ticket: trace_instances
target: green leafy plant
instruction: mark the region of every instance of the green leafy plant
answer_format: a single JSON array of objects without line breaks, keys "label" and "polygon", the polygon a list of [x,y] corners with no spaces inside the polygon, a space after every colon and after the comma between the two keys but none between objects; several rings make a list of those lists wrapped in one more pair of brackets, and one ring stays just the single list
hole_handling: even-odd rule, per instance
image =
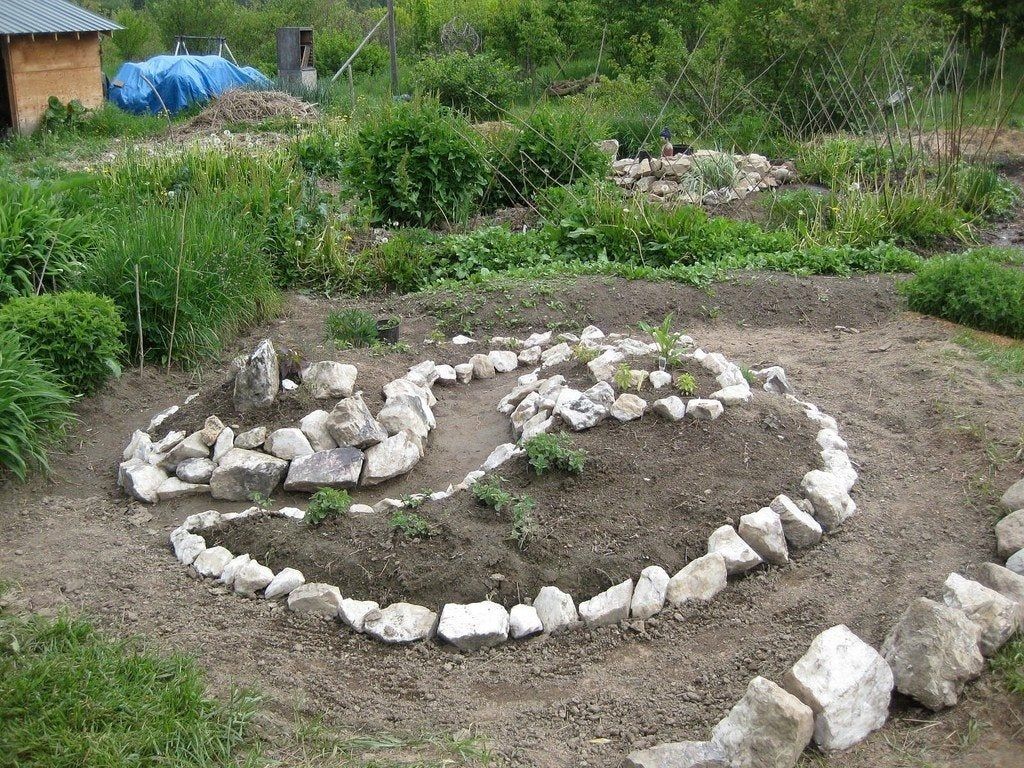
[{"label": "green leafy plant", "polygon": [[264,512],[269,510],[273,502],[272,498],[260,492],[254,491],[248,495],[249,501],[256,507]]},{"label": "green leafy plant", "polygon": [[630,389],[633,385],[634,379],[633,373],[630,367],[627,363],[623,362],[617,368],[613,375],[613,380],[617,388],[623,391]]},{"label": "green leafy plant", "polygon": [[678,364],[680,359],[677,347],[683,334],[672,330],[673,314],[669,313],[659,326],[652,326],[644,322],[639,323],[639,328],[644,332],[650,334],[659,351],[659,356],[665,359],[668,363],[673,365]]},{"label": "green leafy plant", "polygon": [[573,352],[574,357],[581,363],[585,365],[597,358],[602,353],[597,347],[589,346],[580,342],[574,347]]},{"label": "green leafy plant", "polygon": [[735,162],[730,155],[708,155],[695,157],[686,175],[679,182],[697,194],[702,195],[710,191],[732,186],[736,183],[739,173]]},{"label": "green leafy plant", "polygon": [[543,433],[526,441],[523,446],[527,456],[530,467],[539,475],[551,470],[557,470],[577,475],[581,474],[585,466],[586,456],[584,451],[574,447],[571,437],[564,433],[555,434]]},{"label": "green leafy plant", "polygon": [[47,468],[46,452],[64,433],[67,427],[74,419],[70,406],[71,399],[60,385],[56,376],[23,350],[18,336],[11,332],[0,332],[0,469],[11,472],[22,480],[32,466]]},{"label": "green leafy plant", "polygon": [[754,386],[757,382],[757,378],[752,371],[748,366],[741,365],[740,368],[741,373],[748,385]]},{"label": "green leafy plant", "polygon": [[62,103],[59,98],[51,95],[48,100],[46,109],[43,114],[42,125],[47,130],[56,130],[68,128],[74,129],[85,121],[87,111],[83,104],[77,99],[73,99],[66,103]]},{"label": "green leafy plant", "polygon": [[405,494],[401,499],[403,506],[408,509],[417,509],[423,506],[429,498],[431,491],[428,489],[416,494]]},{"label": "green leafy plant", "polygon": [[519,89],[513,69],[500,60],[485,53],[471,56],[461,50],[449,53],[421,59],[414,68],[412,75],[415,88],[421,93],[432,94],[441,104],[464,112],[473,119],[490,119],[500,114],[503,109],[509,106]]},{"label": "green leafy plant", "polygon": [[305,519],[311,525],[319,525],[326,520],[345,516],[352,504],[352,499],[347,490],[327,488],[321,488],[310,496],[310,501],[306,511]]},{"label": "green leafy plant", "polygon": [[507,508],[512,504],[513,496],[501,487],[503,480],[499,476],[490,475],[471,485],[473,495],[479,502],[496,511],[500,511]]},{"label": "green leafy plant", "polygon": [[327,335],[339,348],[360,347],[370,347],[377,343],[378,335],[376,318],[371,313],[353,308],[327,314],[325,322]]},{"label": "green leafy plant", "polygon": [[0,307],[0,332],[11,330],[21,335],[23,345],[35,359],[57,374],[70,392],[87,394],[96,390],[110,375],[120,375],[119,359],[126,353],[122,339],[127,330],[113,302],[107,298],[84,292],[66,292],[15,298]]},{"label": "green leafy plant", "polygon": [[515,542],[520,549],[524,549],[528,543],[538,532],[539,526],[533,512],[536,506],[534,499],[526,494],[517,499],[510,508],[511,524],[510,538]]},{"label": "green leafy plant", "polygon": [[675,380],[675,388],[684,396],[691,397],[697,393],[697,386],[696,381],[692,374],[685,372],[679,374]]},{"label": "green leafy plant", "polygon": [[389,518],[389,525],[393,532],[399,533],[408,538],[427,538],[431,533],[431,527],[427,520],[418,514],[401,508],[394,511]]}]

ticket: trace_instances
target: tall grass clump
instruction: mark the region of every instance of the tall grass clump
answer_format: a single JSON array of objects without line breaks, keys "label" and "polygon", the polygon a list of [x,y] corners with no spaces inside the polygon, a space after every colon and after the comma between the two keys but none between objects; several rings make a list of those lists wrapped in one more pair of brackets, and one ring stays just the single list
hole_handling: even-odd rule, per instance
[{"label": "tall grass clump", "polygon": [[[9,471],[22,480],[31,467],[47,468],[46,452],[63,434],[73,417],[70,407],[71,398],[60,385],[56,374],[45,368],[22,348],[19,335],[10,331],[0,331],[0,471]],[[7,697],[0,695],[0,709]],[[0,690],[3,686],[4,675],[0,675]],[[8,717],[0,717],[0,723],[8,722]],[[6,750],[0,749],[0,754],[9,754]]]},{"label": "tall grass clump", "polygon": [[237,692],[223,704],[207,696],[202,673],[193,660],[177,655],[163,656],[102,636],[88,621],[61,616],[55,619],[0,613],[0,764],[26,768],[123,768],[127,766],[163,766],[167,768],[202,768],[235,764],[249,737],[249,725],[257,704],[253,695]]},{"label": "tall grass clump", "polygon": [[991,259],[987,253],[969,253],[932,259],[922,265],[915,277],[901,285],[901,290],[907,297],[910,308],[916,311],[941,317],[963,325],[1020,339],[1024,337],[1024,271],[1015,266],[1005,266]]},{"label": "tall grass clump", "polygon": [[368,116],[354,134],[345,160],[343,177],[359,195],[372,202],[379,219],[404,224],[428,226],[436,222],[456,222],[465,220],[478,204],[488,178],[482,141],[463,116],[430,99],[420,98],[411,102],[385,103]]},{"label": "tall grass clump", "polygon": [[85,267],[83,287],[114,299],[127,329],[127,351],[136,359],[176,361],[189,365],[218,352],[226,341],[237,332],[267,318],[278,308],[279,296],[274,287],[271,264],[259,247],[259,235],[220,198],[186,197],[172,206],[151,201],[125,212],[112,223],[111,234],[100,253]]}]

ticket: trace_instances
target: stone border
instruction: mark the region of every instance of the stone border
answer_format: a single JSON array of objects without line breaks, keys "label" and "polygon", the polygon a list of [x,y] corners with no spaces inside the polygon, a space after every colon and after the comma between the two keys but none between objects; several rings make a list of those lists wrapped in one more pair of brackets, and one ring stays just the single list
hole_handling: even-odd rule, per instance
[{"label": "stone border", "polygon": [[[646,567],[635,582],[630,578],[576,605],[572,596],[553,586],[543,587],[531,604],[520,604],[508,611],[498,603],[445,604],[439,614],[426,607],[400,602],[381,608],[376,602],[344,598],[334,584],[306,583],[300,571],[286,567],[276,574],[246,554],[236,556],[223,547],[208,548],[198,531],[263,513],[301,520],[305,512],[294,507],[268,513],[255,507],[242,512],[223,514],[213,510],[190,516],[169,537],[177,558],[202,576],[216,578],[242,595],[286,598],[291,610],[339,619],[351,628],[387,643],[407,643],[437,637],[467,652],[507,641],[583,627],[593,628],[656,615],[667,603],[675,607],[690,600],[709,601],[725,589],[729,576],[739,577],[764,563],[783,564],[789,561],[788,547],[812,547],[857,510],[849,493],[858,478],[833,418],[793,395],[783,368],[771,367],[755,373],[766,391],[802,406],[805,416],[819,426],[822,468],[808,471],[801,481],[806,498],[795,502],[781,493],[766,506],[740,517],[738,529],[724,524],[709,536],[707,554],[691,562],[673,576],[659,566]],[[589,428],[609,417],[621,422],[639,418],[647,409],[646,401],[628,392],[617,397],[608,380],[630,356],[649,356],[657,346],[624,336],[608,336],[592,326],[580,334],[546,348],[552,333],[535,334],[522,344],[503,337],[491,340],[497,346],[522,347],[520,354],[508,351],[473,356],[470,367],[500,364],[510,371],[524,355],[541,367],[519,378],[517,385],[499,404],[520,440],[550,429],[558,419],[575,431]],[[685,402],[674,394],[654,401],[651,411],[670,421],[717,418],[727,408],[748,403],[753,395],[741,369],[721,355],[693,347],[693,339],[681,336],[682,354],[715,375],[720,388],[709,399],[695,398]],[[539,371],[566,361],[574,354],[569,342],[593,349],[589,369],[598,383],[585,392],[569,388],[561,375],[540,379]],[[498,446],[481,467],[457,486],[428,494],[432,501],[469,488],[477,479],[523,451],[515,442]],[[385,499],[374,506],[350,510],[358,514],[405,506],[401,500]],[[669,384],[661,372],[631,371],[635,378],[653,377],[658,389]],[[466,337],[455,337],[453,344],[471,343]],[[418,376],[424,372],[421,364],[410,369]]]}]

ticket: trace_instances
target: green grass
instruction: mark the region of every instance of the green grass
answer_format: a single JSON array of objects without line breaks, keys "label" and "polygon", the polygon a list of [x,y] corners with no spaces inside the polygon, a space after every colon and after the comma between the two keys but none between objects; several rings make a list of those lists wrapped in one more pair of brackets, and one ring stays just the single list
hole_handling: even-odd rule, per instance
[{"label": "green grass", "polygon": [[1024,343],[997,343],[989,340],[973,332],[967,331],[953,337],[956,343],[972,352],[981,360],[998,373],[1012,376],[1018,385],[1024,387]]},{"label": "green grass", "polygon": [[1024,635],[1017,634],[1008,644],[1004,646],[996,656],[992,658],[992,666],[1011,692],[1024,699]]},{"label": "green grass", "polygon": [[0,768],[208,768],[240,764],[257,700],[249,693],[237,691],[224,703],[208,697],[203,676],[194,661],[178,655],[162,656],[101,635],[88,621],[63,616],[56,619],[0,613]]}]

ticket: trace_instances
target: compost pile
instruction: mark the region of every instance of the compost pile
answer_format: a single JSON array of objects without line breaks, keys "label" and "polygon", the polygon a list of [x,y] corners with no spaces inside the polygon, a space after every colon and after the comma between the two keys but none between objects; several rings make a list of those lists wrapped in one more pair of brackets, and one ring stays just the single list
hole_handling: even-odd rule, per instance
[{"label": "compost pile", "polygon": [[214,100],[186,125],[190,131],[218,129],[231,125],[254,123],[273,118],[292,118],[302,122],[314,120],[320,115],[315,105],[305,102],[285,92],[272,90],[254,90],[234,89],[226,92]]}]

